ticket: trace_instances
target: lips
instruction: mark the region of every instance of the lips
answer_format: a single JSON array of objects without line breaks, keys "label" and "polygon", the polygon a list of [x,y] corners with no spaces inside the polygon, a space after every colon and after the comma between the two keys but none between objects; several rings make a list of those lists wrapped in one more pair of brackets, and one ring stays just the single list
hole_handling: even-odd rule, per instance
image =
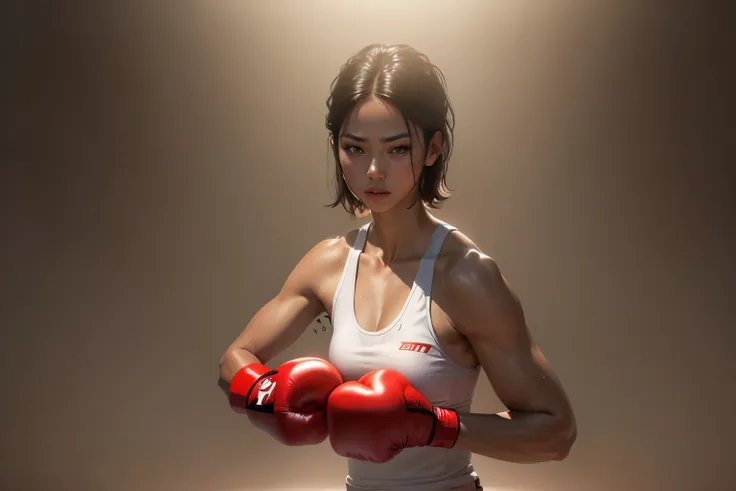
[{"label": "lips", "polygon": [[391,193],[389,191],[377,188],[369,188],[364,191],[368,194],[375,195],[386,195]]}]

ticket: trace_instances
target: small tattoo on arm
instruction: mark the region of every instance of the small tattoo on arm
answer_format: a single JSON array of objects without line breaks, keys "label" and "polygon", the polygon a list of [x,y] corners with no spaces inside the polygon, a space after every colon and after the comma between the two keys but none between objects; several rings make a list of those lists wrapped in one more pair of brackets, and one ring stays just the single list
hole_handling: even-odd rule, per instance
[{"label": "small tattoo on arm", "polygon": [[[320,316],[316,321],[318,325],[322,328],[320,330],[323,332],[327,331],[328,326],[331,326],[331,319],[328,315],[324,314],[325,315]],[[318,335],[318,331],[317,327],[313,327],[313,331]]]}]

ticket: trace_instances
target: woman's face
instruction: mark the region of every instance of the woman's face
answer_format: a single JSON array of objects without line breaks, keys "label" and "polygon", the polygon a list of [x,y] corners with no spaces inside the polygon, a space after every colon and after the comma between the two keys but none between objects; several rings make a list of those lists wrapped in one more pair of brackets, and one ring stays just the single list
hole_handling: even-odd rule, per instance
[{"label": "woman's face", "polygon": [[411,124],[411,134],[407,130],[406,123],[398,110],[387,102],[371,97],[357,105],[346,121],[340,134],[338,154],[344,177],[353,193],[374,213],[378,213],[388,211],[400,203],[407,206],[413,202],[418,192],[415,182],[419,179],[423,167],[433,165],[441,149],[441,134],[437,133],[429,142],[430,151],[426,153],[420,129]]}]

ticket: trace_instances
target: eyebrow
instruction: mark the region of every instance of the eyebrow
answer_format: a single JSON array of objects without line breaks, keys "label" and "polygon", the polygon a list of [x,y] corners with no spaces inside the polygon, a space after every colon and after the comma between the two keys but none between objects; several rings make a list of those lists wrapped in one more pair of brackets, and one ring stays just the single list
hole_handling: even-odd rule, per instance
[{"label": "eyebrow", "polygon": [[[381,141],[386,142],[390,142],[398,140],[404,138],[410,137],[410,135],[407,131],[402,133],[391,136],[381,138]],[[356,141],[363,142],[367,141],[367,139],[363,137],[360,137],[356,135],[348,133],[343,133],[342,137],[351,139]]]}]

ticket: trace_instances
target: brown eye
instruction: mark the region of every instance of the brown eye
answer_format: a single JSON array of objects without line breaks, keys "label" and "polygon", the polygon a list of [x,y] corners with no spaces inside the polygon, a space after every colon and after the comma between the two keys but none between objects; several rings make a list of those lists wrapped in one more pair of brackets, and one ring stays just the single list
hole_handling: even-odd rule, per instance
[{"label": "brown eye", "polygon": [[394,153],[399,155],[404,154],[409,152],[411,147],[408,145],[402,145],[395,147],[393,150]]},{"label": "brown eye", "polygon": [[361,148],[354,145],[346,145],[342,147],[347,153],[351,154],[362,153],[362,149]]}]

